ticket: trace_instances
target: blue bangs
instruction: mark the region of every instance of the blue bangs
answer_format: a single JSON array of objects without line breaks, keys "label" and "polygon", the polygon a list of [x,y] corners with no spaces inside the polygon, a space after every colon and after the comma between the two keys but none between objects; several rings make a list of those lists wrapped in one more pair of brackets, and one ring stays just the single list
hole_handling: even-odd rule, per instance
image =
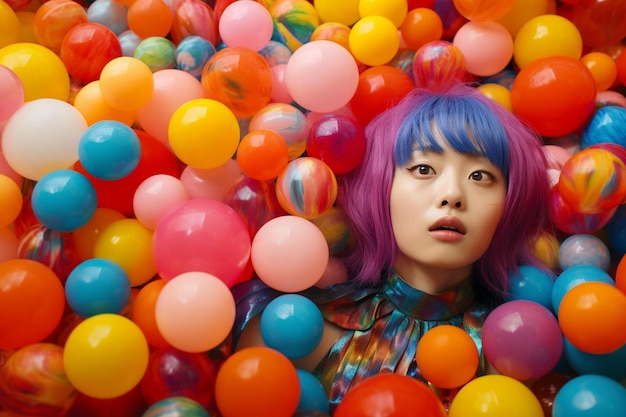
[{"label": "blue bangs", "polygon": [[442,141],[460,153],[486,157],[491,163],[500,169],[506,179],[508,178],[509,156],[509,150],[508,141],[504,127],[491,109],[484,103],[472,97],[457,97],[433,96],[428,98],[417,107],[411,110],[399,128],[398,135],[394,150],[395,162],[397,166],[404,166],[411,160],[413,151],[426,151],[443,152]]}]

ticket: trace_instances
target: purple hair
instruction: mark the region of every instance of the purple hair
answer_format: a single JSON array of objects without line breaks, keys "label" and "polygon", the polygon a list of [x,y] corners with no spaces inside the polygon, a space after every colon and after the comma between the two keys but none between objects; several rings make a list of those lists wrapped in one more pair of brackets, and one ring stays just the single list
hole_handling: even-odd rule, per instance
[{"label": "purple hair", "polygon": [[372,121],[366,130],[368,143],[365,157],[360,167],[340,179],[339,205],[346,213],[354,245],[346,260],[353,279],[365,285],[376,285],[392,267],[398,249],[390,221],[390,191],[395,169],[408,161],[414,149],[442,151],[435,132],[440,132],[449,145],[459,152],[485,156],[502,171],[507,181],[507,189],[504,212],[487,251],[476,263],[477,274],[483,281],[479,283],[491,293],[498,296],[505,294],[508,284],[508,274],[523,264],[542,266],[532,253],[531,247],[548,223],[547,215],[549,184],[544,156],[539,137],[515,116],[474,88],[463,84],[458,84],[443,92],[435,92],[424,89],[415,89],[398,104]]}]

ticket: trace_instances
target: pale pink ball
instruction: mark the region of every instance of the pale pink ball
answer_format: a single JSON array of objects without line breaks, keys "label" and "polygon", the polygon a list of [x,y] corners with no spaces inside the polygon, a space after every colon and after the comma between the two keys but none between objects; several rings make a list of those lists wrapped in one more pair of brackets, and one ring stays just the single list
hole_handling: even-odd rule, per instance
[{"label": "pale pink ball", "polygon": [[180,178],[185,187],[192,198],[211,198],[217,200],[222,201],[228,190],[244,175],[235,160],[231,159],[224,164],[218,167],[211,169],[197,169],[189,166],[184,169]]},{"label": "pale pink ball", "polygon": [[164,174],[158,174],[147,178],[138,186],[135,192],[133,200],[133,207],[135,216],[140,223],[153,231],[162,217],[169,211],[180,203],[188,200],[190,196],[182,182],[176,177]]},{"label": "pale pink ball", "polygon": [[469,21],[459,28],[453,39],[453,45],[457,47],[462,53],[465,58],[467,72],[480,76],[489,76],[497,74],[505,68],[509,63],[513,55],[514,43],[509,31],[502,24],[492,21],[476,22],[478,21]]}]

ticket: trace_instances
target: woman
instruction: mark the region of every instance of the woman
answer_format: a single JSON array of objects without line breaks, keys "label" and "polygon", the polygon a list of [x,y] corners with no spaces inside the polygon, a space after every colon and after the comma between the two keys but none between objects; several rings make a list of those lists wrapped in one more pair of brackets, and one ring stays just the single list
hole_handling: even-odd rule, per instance
[{"label": "woman", "polygon": [[[400,103],[374,120],[367,128],[368,147],[365,159],[358,169],[340,180],[339,205],[345,212],[355,246],[346,259],[351,279],[323,290],[311,289],[303,293],[317,303],[326,321],[322,341],[309,356],[294,361],[297,367],[310,371],[319,377],[329,396],[332,411],[350,389],[369,376],[385,372],[393,372],[412,376],[426,382],[416,367],[415,352],[421,336],[432,327],[442,324],[452,324],[466,329],[481,352],[480,328],[488,313],[502,301],[507,289],[507,275],[523,264],[541,266],[531,251],[532,245],[546,226],[549,184],[540,139],[512,114],[471,87],[458,84],[441,93],[417,88]],[[238,318],[232,344],[236,349],[263,344],[257,320],[267,303],[280,294],[257,281],[232,289],[238,301]],[[445,403],[452,399],[454,392],[434,388]]]}]

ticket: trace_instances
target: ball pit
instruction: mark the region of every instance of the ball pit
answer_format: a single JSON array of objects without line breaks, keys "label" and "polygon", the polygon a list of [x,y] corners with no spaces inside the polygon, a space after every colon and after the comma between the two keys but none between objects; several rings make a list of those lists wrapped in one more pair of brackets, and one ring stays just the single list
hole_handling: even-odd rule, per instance
[{"label": "ball pit", "polygon": [[[595,406],[584,415],[621,416],[626,405],[626,208],[626,11],[622,0],[255,0],[0,0],[0,401],[0,416],[108,417],[197,416],[376,416],[383,401],[409,416],[417,396],[426,415],[460,417],[480,415],[583,417],[578,398],[594,398]],[[465,80],[526,123],[543,138],[552,186],[548,214],[556,233],[540,237],[534,249],[555,276],[524,264],[510,279],[506,301],[488,316],[483,329],[484,357],[500,375],[477,376],[474,344],[441,325],[438,346],[432,331],[415,358],[429,383],[453,392],[444,405],[421,383],[391,374],[374,377],[351,391],[332,413],[320,381],[288,361],[313,351],[319,337],[317,308],[291,294],[267,313],[264,326],[272,348],[247,348],[219,363],[211,350],[228,340],[236,315],[230,286],[255,276],[275,290],[293,294],[321,283],[338,283],[347,272],[341,260],[352,244],[345,219],[336,207],[341,179],[362,164],[367,124],[417,86],[445,90],[436,80]],[[455,361],[441,360],[441,351],[453,352]],[[295,337],[298,341],[284,348],[280,343]]]}]

